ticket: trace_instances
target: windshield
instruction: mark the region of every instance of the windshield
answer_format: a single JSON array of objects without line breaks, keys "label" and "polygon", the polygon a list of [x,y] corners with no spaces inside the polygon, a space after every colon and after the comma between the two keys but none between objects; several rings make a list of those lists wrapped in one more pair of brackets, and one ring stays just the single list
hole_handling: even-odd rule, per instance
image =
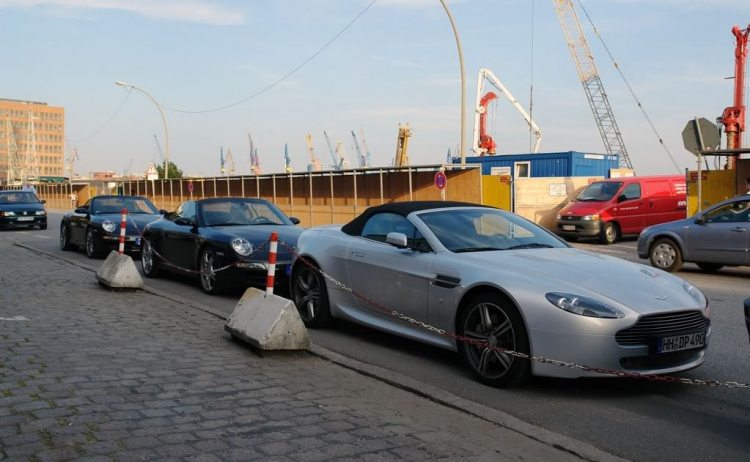
[{"label": "windshield", "polygon": [[12,193],[6,193],[0,194],[0,204],[25,203],[39,203],[39,201],[35,195],[29,192],[14,192]]},{"label": "windshield", "polygon": [[127,209],[128,213],[133,214],[157,214],[159,213],[155,206],[146,198],[129,196],[118,196],[114,197],[97,198],[92,201],[91,210],[91,214],[100,214],[121,213],[123,208]]},{"label": "windshield", "polygon": [[606,202],[613,198],[622,185],[622,182],[597,182],[591,184],[582,191],[575,199],[575,201],[588,202]]},{"label": "windshield", "polygon": [[567,246],[546,230],[514,214],[494,209],[455,209],[447,211],[433,212],[420,214],[419,218],[423,221],[447,249],[456,253],[539,248],[563,248]]},{"label": "windshield", "polygon": [[253,225],[293,225],[286,215],[272,204],[264,200],[254,199],[214,199],[199,202],[203,222],[205,226],[230,226]]}]

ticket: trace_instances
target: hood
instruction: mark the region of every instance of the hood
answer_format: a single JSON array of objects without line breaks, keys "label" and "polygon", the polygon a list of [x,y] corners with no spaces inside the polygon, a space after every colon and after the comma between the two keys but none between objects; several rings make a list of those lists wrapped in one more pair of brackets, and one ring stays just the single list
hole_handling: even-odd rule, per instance
[{"label": "hood", "polygon": [[671,230],[676,230],[681,229],[686,226],[694,224],[696,218],[694,215],[693,217],[685,219],[660,224],[651,226],[643,230],[645,231],[649,231],[645,234],[649,234],[654,231]]},{"label": "hood", "polygon": [[[271,232],[278,232],[278,240],[292,248],[296,247],[298,239],[304,230],[298,226],[280,225],[248,225],[243,226],[211,227],[209,233],[209,238],[224,242],[228,242],[235,237],[241,237],[247,240],[255,246],[260,245],[270,239]],[[291,259],[292,253],[280,242],[277,249],[277,258],[284,261]],[[266,245],[266,250],[256,252],[251,259],[257,259],[263,261],[267,261],[268,254]]]},{"label": "hood", "polygon": [[44,206],[40,203],[11,203],[7,204],[0,204],[0,211],[11,211],[15,212],[32,211],[37,211],[44,210]]},{"label": "hood", "polygon": [[[126,235],[131,236],[138,236],[139,232],[143,233],[145,227],[150,223],[157,220],[162,219],[162,215],[156,214],[149,214],[135,213],[133,214],[128,214],[126,231]],[[119,213],[114,213],[110,214],[99,214],[92,216],[92,220],[96,220],[97,223],[101,223],[105,221],[111,221],[116,225],[116,229],[113,234],[119,233],[122,219],[122,215]]]},{"label": "hood", "polygon": [[607,202],[573,202],[571,201],[559,212],[561,216],[581,216],[599,214],[603,206]]},{"label": "hood", "polygon": [[538,285],[542,290],[572,293],[610,301],[618,305],[622,305],[642,315],[660,312],[666,309],[693,309],[700,308],[696,302],[682,287],[683,283],[681,279],[662,271],[613,257],[605,256],[571,248],[558,249],[527,249],[507,251],[467,253],[460,256],[488,268],[522,275],[539,281]]}]

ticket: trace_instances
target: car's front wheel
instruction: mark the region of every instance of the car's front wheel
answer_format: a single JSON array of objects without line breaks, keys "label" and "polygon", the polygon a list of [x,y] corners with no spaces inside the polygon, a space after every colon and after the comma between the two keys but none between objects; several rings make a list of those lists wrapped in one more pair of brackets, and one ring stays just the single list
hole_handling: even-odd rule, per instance
[{"label": "car's front wheel", "polygon": [[215,270],[217,269],[217,257],[215,251],[210,248],[206,248],[201,253],[199,266],[200,272],[200,280],[201,286],[204,292],[210,295],[217,295],[223,292],[223,284]]},{"label": "car's front wheel", "polygon": [[66,251],[72,250],[73,246],[70,243],[70,231],[69,226],[63,223],[60,228],[60,246],[61,250]]},{"label": "car's front wheel", "polygon": [[471,339],[472,343],[458,341],[459,351],[470,369],[480,382],[497,387],[520,385],[531,379],[531,366],[529,360],[513,356],[497,349],[502,349],[527,354],[530,350],[528,334],[520,314],[513,304],[494,294],[487,293],[479,295],[471,300],[461,312],[458,328],[458,335]]},{"label": "car's front wheel", "polygon": [[652,265],[653,266],[668,272],[676,272],[682,267],[683,263],[680,247],[671,239],[667,238],[662,238],[652,244],[649,253],[649,258]]},{"label": "car's front wheel", "polygon": [[331,324],[331,317],[325,281],[321,274],[317,269],[301,263],[301,267],[295,271],[293,278],[292,293],[293,300],[304,323],[308,327],[325,327]]},{"label": "car's front wheel", "polygon": [[600,236],[600,242],[607,245],[611,245],[615,243],[620,237],[619,229],[616,223],[611,222],[603,224]]},{"label": "car's front wheel", "polygon": [[101,247],[100,243],[94,234],[94,230],[89,227],[86,232],[85,241],[86,254],[90,259],[100,258],[102,253]]},{"label": "car's front wheel", "polygon": [[149,278],[157,278],[161,273],[161,268],[154,251],[153,247],[147,239],[143,239],[141,246],[141,257],[142,269],[145,276]]}]

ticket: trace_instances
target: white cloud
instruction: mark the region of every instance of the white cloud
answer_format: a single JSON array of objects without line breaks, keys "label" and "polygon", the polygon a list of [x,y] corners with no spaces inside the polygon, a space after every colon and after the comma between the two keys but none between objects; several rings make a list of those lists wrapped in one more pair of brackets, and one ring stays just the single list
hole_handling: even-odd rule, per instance
[{"label": "white cloud", "polygon": [[153,18],[217,25],[231,25],[244,23],[245,19],[241,12],[220,6],[215,3],[204,0],[0,0],[0,8],[42,8],[67,11],[104,10],[114,10],[130,12]]}]

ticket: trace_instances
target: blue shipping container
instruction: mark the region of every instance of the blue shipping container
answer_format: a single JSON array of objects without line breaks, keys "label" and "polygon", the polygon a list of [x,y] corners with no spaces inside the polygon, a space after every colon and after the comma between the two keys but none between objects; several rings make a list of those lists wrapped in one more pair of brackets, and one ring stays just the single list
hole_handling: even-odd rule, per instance
[{"label": "blue shipping container", "polygon": [[[614,155],[587,153],[572,151],[566,152],[526,154],[498,155],[466,158],[466,164],[482,164],[482,175],[491,175],[493,167],[503,167],[508,170],[511,176],[515,177],[517,172],[520,176],[539,177],[601,176],[606,178],[610,177],[610,169],[619,169],[619,155]],[[460,158],[454,158],[452,163],[456,164],[460,163]]]}]

